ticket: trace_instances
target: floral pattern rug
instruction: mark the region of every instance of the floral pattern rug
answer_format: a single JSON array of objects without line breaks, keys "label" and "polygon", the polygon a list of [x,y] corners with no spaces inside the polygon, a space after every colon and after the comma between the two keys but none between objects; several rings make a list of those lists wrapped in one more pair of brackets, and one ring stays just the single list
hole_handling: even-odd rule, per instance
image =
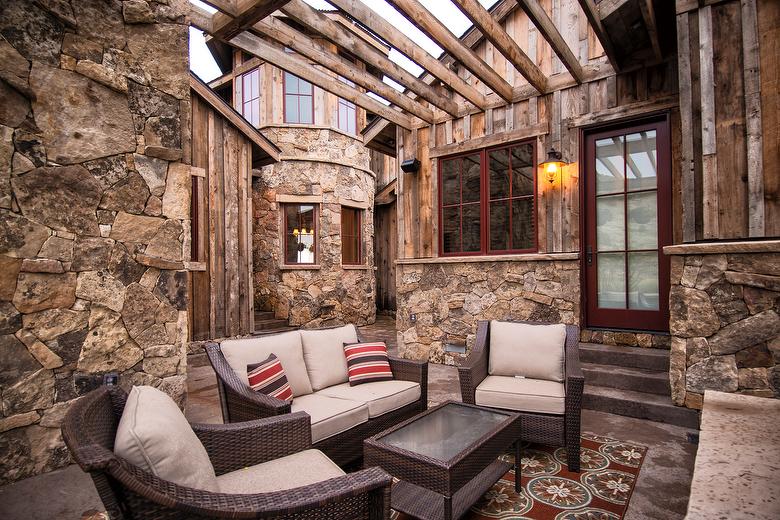
[{"label": "floral pattern rug", "polygon": [[[508,472],[475,504],[464,518],[471,520],[495,519],[530,520],[621,520],[626,512],[647,448],[640,445],[585,433],[581,439],[581,473],[573,473],[568,470],[565,449],[536,445],[524,445],[522,451],[522,490],[519,494],[514,491],[514,469]],[[407,516],[393,512],[392,518],[402,520]],[[503,455],[503,459],[514,463],[514,455]]]}]

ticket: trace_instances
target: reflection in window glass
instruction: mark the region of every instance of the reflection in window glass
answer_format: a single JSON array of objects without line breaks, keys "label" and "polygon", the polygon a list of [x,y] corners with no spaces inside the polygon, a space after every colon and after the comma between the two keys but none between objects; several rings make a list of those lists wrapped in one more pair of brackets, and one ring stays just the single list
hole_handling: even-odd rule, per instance
[{"label": "reflection in window glass", "polygon": [[284,109],[285,123],[290,123],[313,124],[313,88],[310,83],[287,72],[284,72],[284,96],[285,104]]},{"label": "reflection in window glass", "polygon": [[304,204],[284,204],[285,232],[285,264],[316,264],[316,212],[316,206]]},{"label": "reflection in window glass", "polygon": [[239,104],[238,110],[244,117],[248,121],[255,127],[259,126],[259,72],[257,68],[241,76],[241,100]]}]

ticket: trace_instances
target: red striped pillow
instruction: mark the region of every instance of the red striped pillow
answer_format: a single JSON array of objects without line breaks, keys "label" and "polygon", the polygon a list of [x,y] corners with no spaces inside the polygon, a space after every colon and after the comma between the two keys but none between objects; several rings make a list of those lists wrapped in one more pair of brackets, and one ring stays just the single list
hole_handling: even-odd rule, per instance
[{"label": "red striped pillow", "polygon": [[293,394],[280,360],[272,353],[267,359],[259,363],[247,365],[247,369],[249,385],[252,389],[278,399],[291,402],[293,398]]},{"label": "red striped pillow", "polygon": [[369,382],[392,380],[393,376],[390,366],[385,342],[371,342],[367,343],[344,344],[344,350],[347,362],[348,370],[348,379],[351,386]]}]

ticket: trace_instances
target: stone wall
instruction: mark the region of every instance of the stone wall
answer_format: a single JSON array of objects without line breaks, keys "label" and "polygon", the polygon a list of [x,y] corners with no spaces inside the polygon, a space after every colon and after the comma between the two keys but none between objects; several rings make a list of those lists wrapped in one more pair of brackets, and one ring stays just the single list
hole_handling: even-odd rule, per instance
[{"label": "stone wall", "polygon": [[[399,351],[402,357],[428,360],[435,363],[458,364],[475,344],[477,321],[496,319],[522,320],[578,324],[580,315],[579,264],[575,254],[557,255],[528,255],[540,260],[528,261],[520,260],[448,262],[399,263],[397,267],[397,321]],[[445,344],[466,346],[465,355],[445,352]],[[410,320],[413,313],[417,321]]]},{"label": "stone wall", "polygon": [[[374,178],[368,169],[369,155],[361,141],[329,129],[285,127],[266,128],[263,133],[282,149],[282,161],[263,168],[253,184],[254,224],[254,274],[255,308],[259,310],[273,310],[278,318],[287,319],[291,326],[317,327],[346,323],[362,325],[374,322],[376,316],[373,235],[373,200]],[[280,206],[277,196],[320,196],[318,224],[318,269],[284,269]],[[343,203],[365,207],[362,222],[364,267],[343,267],[341,261],[340,214]]]},{"label": "stone wall", "polygon": [[607,345],[613,345],[648,348],[656,348],[670,350],[671,338],[669,334],[625,331],[596,330],[582,329],[580,335],[580,341],[587,343],[593,343]]},{"label": "stone wall", "polygon": [[0,11],[0,298],[0,390],[3,410],[0,419],[0,484],[61,467],[70,460],[58,427],[69,404],[87,389],[79,375],[117,372],[124,387],[135,383],[157,385],[183,403],[185,389],[186,283],[182,254],[189,232],[189,168],[179,163],[189,130],[181,127],[180,115],[189,113],[187,1],[85,0],[76,2],[5,0]]},{"label": "stone wall", "polygon": [[736,253],[730,254],[680,255],[672,257],[670,304],[670,329],[672,336],[670,376],[674,403],[692,408],[701,408],[703,392],[707,389],[769,397],[780,397],[780,271],[780,253]]}]

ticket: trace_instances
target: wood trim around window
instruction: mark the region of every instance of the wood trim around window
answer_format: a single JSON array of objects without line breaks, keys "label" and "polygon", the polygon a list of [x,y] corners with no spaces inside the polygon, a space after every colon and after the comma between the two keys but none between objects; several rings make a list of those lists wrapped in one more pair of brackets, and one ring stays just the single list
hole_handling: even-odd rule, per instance
[{"label": "wood trim around window", "polygon": [[[438,237],[439,257],[466,257],[496,255],[526,254],[538,252],[538,171],[536,138],[532,138],[482,149],[465,151],[460,153],[437,158],[438,192],[438,218],[439,222]],[[532,212],[533,220],[533,247],[524,249],[494,250],[490,249],[489,238],[490,227],[489,218],[490,201],[489,196],[489,152],[517,147],[521,145],[530,145],[532,150],[533,182],[533,208]],[[448,160],[475,155],[479,154],[480,160],[480,251],[466,252],[445,252],[443,241],[444,230],[443,221],[443,163]],[[511,220],[511,194],[510,196],[510,216]],[[462,228],[461,230],[461,246],[462,244]]]}]

